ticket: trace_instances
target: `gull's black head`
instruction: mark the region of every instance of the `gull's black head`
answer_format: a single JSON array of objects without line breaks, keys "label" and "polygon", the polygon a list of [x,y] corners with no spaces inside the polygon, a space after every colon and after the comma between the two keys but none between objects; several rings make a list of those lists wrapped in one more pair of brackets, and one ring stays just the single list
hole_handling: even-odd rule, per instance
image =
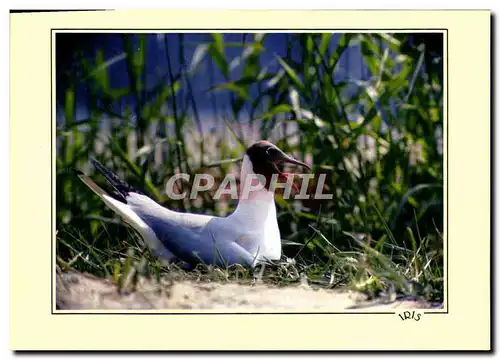
[{"label": "gull's black head", "polygon": [[[250,146],[247,150],[246,153],[250,160],[255,174],[262,175],[266,178],[266,182],[265,186],[268,190],[270,185],[272,176],[276,174],[279,180],[287,180],[288,174],[279,170],[276,164],[283,163],[287,163],[297,165],[311,170],[311,168],[306,164],[289,156],[273,144],[267,141],[258,141]],[[294,190],[297,190],[294,184]]]}]

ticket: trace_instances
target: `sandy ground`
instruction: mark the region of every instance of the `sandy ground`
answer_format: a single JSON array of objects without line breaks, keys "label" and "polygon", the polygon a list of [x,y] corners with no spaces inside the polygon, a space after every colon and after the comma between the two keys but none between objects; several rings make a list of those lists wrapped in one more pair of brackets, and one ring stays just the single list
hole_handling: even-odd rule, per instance
[{"label": "sandy ground", "polygon": [[232,283],[228,283],[181,281],[156,281],[140,279],[135,290],[127,293],[120,293],[117,288],[110,280],[104,279],[81,273],[70,272],[57,274],[56,291],[56,299],[58,310],[108,309],[122,310],[139,309],[214,309],[247,310],[251,309],[274,310],[299,310],[303,311],[318,310],[333,312],[358,309],[376,311],[397,311],[403,309],[423,309],[440,308],[441,304],[412,299],[382,300],[368,301],[363,294],[336,290],[314,289],[306,285],[276,287],[263,284],[243,285]]}]

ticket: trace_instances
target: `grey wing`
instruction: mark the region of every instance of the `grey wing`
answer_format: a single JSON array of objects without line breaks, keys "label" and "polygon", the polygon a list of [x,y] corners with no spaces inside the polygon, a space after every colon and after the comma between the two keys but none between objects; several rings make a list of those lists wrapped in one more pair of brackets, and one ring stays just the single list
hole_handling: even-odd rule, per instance
[{"label": "grey wing", "polygon": [[205,231],[206,226],[193,227],[186,227],[168,218],[138,212],[138,214],[153,231],[164,246],[176,256],[182,260],[193,264],[201,262],[207,264],[214,264],[223,267],[238,263],[244,266],[253,267],[256,259],[246,250],[235,242],[216,242],[214,238],[210,236],[209,232]]},{"label": "grey wing", "polygon": [[232,265],[238,263],[245,266],[254,267],[255,257],[233,240],[229,241],[215,240],[220,236],[214,236],[209,229],[208,224],[217,220],[212,216],[181,213],[166,209],[148,197],[141,194],[131,193],[126,200],[136,214],[152,229],[156,236],[167,249],[182,260],[192,263],[202,262],[206,264],[216,264],[220,266]]},{"label": "grey wing", "polygon": [[134,211],[141,216],[147,216],[157,218],[162,221],[168,221],[172,224],[176,224],[183,227],[190,228],[201,228],[214,218],[213,216],[199,214],[183,213],[171,210],[162,206],[150,198],[142,194],[136,193],[130,193],[127,198],[127,202]]}]

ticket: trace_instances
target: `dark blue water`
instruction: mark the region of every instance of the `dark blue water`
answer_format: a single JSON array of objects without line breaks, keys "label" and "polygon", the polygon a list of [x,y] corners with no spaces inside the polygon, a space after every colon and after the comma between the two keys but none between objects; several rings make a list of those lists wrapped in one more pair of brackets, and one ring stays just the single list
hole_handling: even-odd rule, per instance
[{"label": "dark blue water", "polygon": [[[125,43],[123,34],[102,33],[82,34],[57,34],[56,41],[56,71],[57,123],[64,121],[64,108],[66,89],[73,83],[76,87],[76,121],[88,119],[90,103],[103,107],[110,106],[99,99],[93,99],[89,96],[92,92],[84,80],[89,71],[82,68],[81,59],[86,59],[91,69],[98,52],[102,52],[104,61],[109,61],[108,70],[110,87],[115,90],[128,88],[132,85],[125,57]],[[169,74],[187,73],[190,69],[195,54],[212,42],[211,33],[193,33],[177,34],[168,34],[147,34],[145,38],[145,71],[143,79],[147,94],[155,89],[171,82]],[[188,75],[197,112],[204,118],[217,118],[229,111],[231,96],[230,91],[209,91],[213,86],[222,84],[228,81],[209,55],[205,54],[193,72]],[[289,40],[295,36],[290,33],[267,33],[263,41],[264,51],[260,54],[259,69],[267,67],[269,73],[273,73],[281,69],[276,56],[285,57],[289,56],[292,60],[300,63],[302,57],[301,46],[297,40],[289,49]],[[354,80],[366,80],[373,76],[363,63],[360,47],[355,44],[342,54],[333,76],[335,81]],[[226,57],[230,63],[242,55],[244,48],[235,45],[243,43],[248,44],[253,43],[255,34],[227,33],[223,35]],[[132,94],[113,102],[112,107],[113,112],[124,115],[126,106],[134,109],[138,100]],[[242,65],[231,67],[230,78],[234,80],[241,78],[243,70]],[[135,51],[140,48],[139,36],[131,33],[130,38],[131,49]],[[341,35],[333,34],[330,40],[327,56],[334,50]],[[258,89],[256,84],[250,88],[250,97],[257,97]],[[178,96],[186,96],[186,85],[184,81]],[[350,85],[346,91],[356,91],[356,85]],[[386,46],[381,42],[382,51]]]}]

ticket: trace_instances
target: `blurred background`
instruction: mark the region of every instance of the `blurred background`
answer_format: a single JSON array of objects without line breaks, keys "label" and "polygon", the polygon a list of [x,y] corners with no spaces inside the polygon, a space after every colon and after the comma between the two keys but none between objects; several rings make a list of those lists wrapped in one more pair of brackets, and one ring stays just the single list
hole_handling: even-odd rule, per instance
[{"label": "blurred background", "polygon": [[310,274],[327,272],[341,283],[384,283],[398,275],[423,286],[431,297],[442,297],[443,264],[443,33],[223,33],[114,34],[110,33],[57,33],[56,38],[56,123],[57,253],[60,264],[102,275],[111,275],[115,261],[132,247],[144,252],[135,235],[75,176],[73,169],[80,169],[102,181],[88,163],[93,156],[128,182],[140,188],[167,207],[183,211],[224,215],[234,209],[235,201],[212,201],[213,192],[201,193],[197,199],[171,200],[164,194],[165,183],[171,175],[180,172],[191,174],[209,172],[221,181],[225,174],[239,172],[239,164],[222,161],[241,157],[246,147],[256,140],[268,139],[288,153],[311,164],[314,172],[328,174],[324,192],[333,194],[333,200],[284,200],[277,195],[278,218],[286,255],[295,258]]}]

